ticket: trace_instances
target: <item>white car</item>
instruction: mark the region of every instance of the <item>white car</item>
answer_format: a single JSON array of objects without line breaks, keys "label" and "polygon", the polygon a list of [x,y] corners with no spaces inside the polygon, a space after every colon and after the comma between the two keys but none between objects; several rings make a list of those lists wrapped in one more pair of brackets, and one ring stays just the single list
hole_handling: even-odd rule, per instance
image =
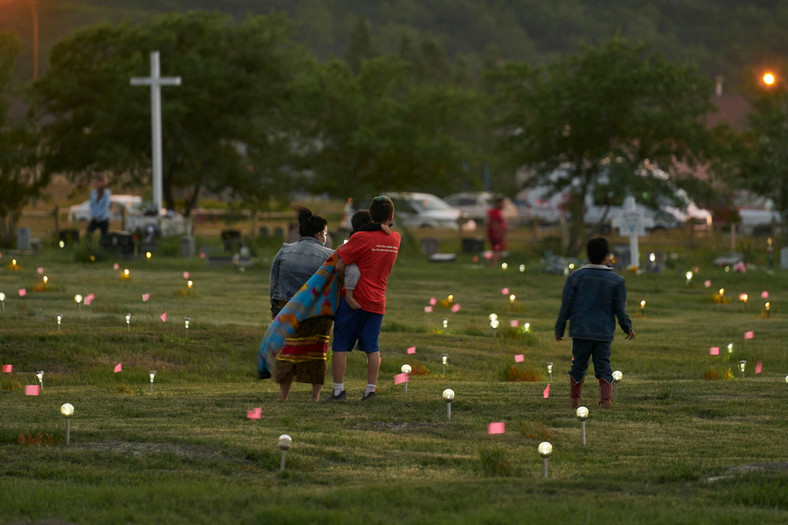
[{"label": "white car", "polygon": [[[142,200],[141,196],[121,194],[118,195],[110,194],[109,221],[121,221],[125,212],[127,216],[137,211],[142,206]],[[91,217],[89,205],[89,200],[77,205],[72,205],[69,209],[69,219],[71,222],[84,221],[89,221]]]},{"label": "white car", "polygon": [[454,208],[438,197],[432,194],[412,192],[394,192],[385,194],[395,203],[395,223],[407,227],[428,227],[458,229],[462,226],[463,231],[473,231],[477,228],[475,221],[463,215],[460,211]]},{"label": "white car", "polygon": [[[451,206],[457,209],[462,213],[478,222],[483,223],[487,221],[487,211],[493,207],[495,196],[492,192],[467,192],[457,193],[444,197],[444,200]],[[504,203],[503,214],[507,221],[511,223],[517,223],[519,215],[517,209],[508,198],[504,198]]]}]

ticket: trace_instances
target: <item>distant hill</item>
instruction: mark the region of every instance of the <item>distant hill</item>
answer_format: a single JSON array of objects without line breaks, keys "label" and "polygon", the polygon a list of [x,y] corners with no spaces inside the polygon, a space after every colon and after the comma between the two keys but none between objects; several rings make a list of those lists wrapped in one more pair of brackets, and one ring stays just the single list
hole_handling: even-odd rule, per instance
[{"label": "distant hill", "polygon": [[460,56],[472,67],[479,64],[482,55],[489,46],[497,46],[503,58],[539,63],[576,49],[581,42],[595,43],[618,33],[633,42],[645,41],[671,58],[695,60],[710,76],[723,75],[730,86],[766,65],[772,66],[788,54],[788,3],[783,0],[654,0],[633,2],[629,0],[277,0],[4,0],[0,5],[0,29],[18,33],[23,43],[23,53],[19,66],[20,79],[29,79],[32,73],[32,23],[31,2],[36,5],[39,19],[41,70],[46,68],[46,54],[56,42],[82,27],[103,22],[142,21],[163,12],[196,9],[218,10],[238,18],[267,13],[273,10],[285,11],[292,17],[292,37],[323,59],[344,54],[350,29],[359,15],[371,20],[375,47],[382,52],[394,51],[405,34],[414,41],[429,38],[441,44],[452,57]]}]

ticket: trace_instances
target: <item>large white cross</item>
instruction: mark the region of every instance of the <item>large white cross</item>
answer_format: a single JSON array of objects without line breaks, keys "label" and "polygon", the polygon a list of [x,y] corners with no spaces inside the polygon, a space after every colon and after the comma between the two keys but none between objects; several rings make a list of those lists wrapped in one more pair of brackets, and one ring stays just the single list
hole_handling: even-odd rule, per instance
[{"label": "large white cross", "polygon": [[630,269],[639,267],[639,252],[638,237],[646,235],[646,228],[653,227],[654,223],[653,219],[646,217],[642,211],[637,209],[635,198],[630,195],[624,198],[623,209],[611,222],[613,226],[619,228],[619,236],[628,236],[630,243],[630,254],[631,258]]},{"label": "large white cross", "polygon": [[160,77],[160,60],[158,51],[152,51],[150,55],[150,77],[133,77],[130,82],[132,86],[150,86],[151,96],[152,155],[153,195],[154,206],[158,215],[162,207],[162,135],[161,112],[161,101],[160,86],[179,86],[181,82],[181,77]]}]

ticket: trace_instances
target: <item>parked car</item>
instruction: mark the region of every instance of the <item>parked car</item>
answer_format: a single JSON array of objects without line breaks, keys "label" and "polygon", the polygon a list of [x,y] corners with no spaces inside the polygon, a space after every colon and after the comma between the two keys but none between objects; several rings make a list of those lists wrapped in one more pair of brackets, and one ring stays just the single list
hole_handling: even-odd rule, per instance
[{"label": "parked car", "polygon": [[458,209],[454,208],[438,197],[432,194],[412,192],[393,192],[387,194],[395,204],[395,223],[408,227],[429,227],[459,229],[461,225],[464,231],[473,231],[477,228],[474,220],[462,214]]},{"label": "parked car", "polygon": [[[112,221],[118,221],[122,220],[124,214],[128,215],[138,212],[142,204],[142,200],[141,196],[122,194],[110,194],[109,219]],[[69,209],[69,220],[72,222],[85,221],[89,221],[91,217],[89,205],[89,200],[80,204],[72,205]]]},{"label": "parked car", "polygon": [[[485,223],[487,219],[487,211],[494,206],[495,194],[482,191],[484,192],[467,192],[457,193],[444,197],[445,202],[451,206],[457,209],[466,216],[474,220],[479,223]],[[504,197],[504,206],[503,213],[505,218],[512,223],[517,223],[519,215],[518,210],[509,198]]]}]

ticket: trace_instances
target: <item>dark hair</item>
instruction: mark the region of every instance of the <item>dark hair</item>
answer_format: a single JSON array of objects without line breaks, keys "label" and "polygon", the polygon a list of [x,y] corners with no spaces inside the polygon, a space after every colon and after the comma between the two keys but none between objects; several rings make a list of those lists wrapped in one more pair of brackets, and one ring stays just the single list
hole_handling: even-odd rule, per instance
[{"label": "dark hair", "polygon": [[381,195],[373,199],[369,207],[369,211],[371,219],[373,222],[381,224],[389,220],[394,211],[394,203],[390,198],[384,195]]},{"label": "dark hair", "polygon": [[319,216],[313,214],[309,208],[301,207],[294,208],[298,211],[299,233],[302,236],[313,236],[323,231],[327,224],[327,220]]},{"label": "dark hair", "polygon": [[609,254],[609,246],[607,240],[601,237],[589,239],[587,246],[587,253],[590,264],[601,264],[605,257],[605,256]]},{"label": "dark hair", "polygon": [[351,218],[351,225],[353,230],[355,231],[363,226],[372,222],[371,216],[369,210],[357,210]]}]

